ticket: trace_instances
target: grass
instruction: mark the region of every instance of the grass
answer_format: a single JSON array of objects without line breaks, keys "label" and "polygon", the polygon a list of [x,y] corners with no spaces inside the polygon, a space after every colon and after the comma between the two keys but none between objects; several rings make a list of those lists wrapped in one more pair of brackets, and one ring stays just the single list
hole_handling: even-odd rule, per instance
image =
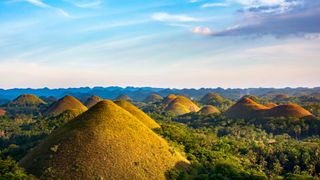
[{"label": "grass", "polygon": [[50,178],[57,179],[166,179],[166,172],[180,163],[185,165],[189,162],[177,152],[172,150],[169,146],[167,142],[156,134],[130,113],[111,101],[101,101],[86,112],[80,115],[53,133],[45,140],[32,150],[20,163],[27,171],[39,177],[46,179]]},{"label": "grass", "polygon": [[119,100],[121,101],[115,101],[114,103],[121,107],[130,113],[134,116],[144,124],[148,127],[152,129],[155,128],[160,128],[160,125],[155,122],[155,121],[142,111],[127,101],[123,100]]},{"label": "grass", "polygon": [[43,100],[36,96],[31,94],[25,94],[21,95],[12,101],[7,105],[12,106],[19,106],[23,107],[28,106],[37,106],[42,104],[46,104]]},{"label": "grass", "polygon": [[82,104],[79,100],[71,96],[67,95],[60,99],[56,102],[51,105],[45,112],[45,114],[49,115],[56,116],[62,113],[67,110],[71,110],[74,112],[80,112],[77,114],[79,114],[86,111],[87,109],[87,107]]},{"label": "grass", "polygon": [[200,111],[198,111],[202,114],[208,115],[209,114],[213,114],[220,113],[219,109],[218,109],[215,107],[211,105],[207,105],[203,107],[202,107]]},{"label": "grass", "polygon": [[246,119],[250,118],[269,117],[289,117],[300,118],[308,116],[312,116],[312,114],[308,111],[300,106],[296,104],[281,105],[272,107],[270,106],[265,106],[258,103],[249,98],[245,97],[240,100],[234,105],[228,109],[225,113],[225,115],[231,118],[242,118]]},{"label": "grass", "polygon": [[158,94],[152,93],[154,94],[151,94],[144,99],[144,102],[148,103],[152,102],[150,103],[159,102],[163,100],[163,97]]},{"label": "grass", "polygon": [[165,101],[164,103],[170,102],[165,109],[165,110],[173,113],[177,115],[180,115],[185,114],[191,112],[197,112],[201,109],[198,106],[189,99],[187,97],[181,96],[173,96],[169,97],[170,95],[163,101]]}]

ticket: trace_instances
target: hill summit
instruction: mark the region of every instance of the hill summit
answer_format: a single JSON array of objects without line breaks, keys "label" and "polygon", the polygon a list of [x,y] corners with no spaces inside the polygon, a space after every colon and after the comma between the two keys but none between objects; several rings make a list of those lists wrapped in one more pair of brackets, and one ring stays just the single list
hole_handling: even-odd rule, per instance
[{"label": "hill summit", "polygon": [[155,128],[160,128],[160,125],[157,123],[151,118],[146,114],[135,106],[133,105],[129,102],[124,100],[119,100],[121,101],[115,101],[115,105],[116,104],[124,109],[130,113],[138,119],[148,127],[152,129]]},{"label": "hill summit", "polygon": [[150,103],[161,102],[163,99],[163,97],[158,94],[152,93],[154,94],[151,94],[144,99],[145,104],[146,103]]},{"label": "hill summit", "polygon": [[170,148],[166,141],[157,135],[140,121],[130,113],[109,100],[104,100],[58,129],[50,135],[23,158],[20,163],[28,172],[33,174],[38,177],[45,179],[166,179],[166,172],[175,167],[185,167],[189,162],[177,152]]},{"label": "hill summit", "polygon": [[258,103],[247,97],[243,97],[245,98],[240,99],[237,103],[228,109],[225,113],[226,116],[232,118],[241,118],[245,119],[267,117],[287,117],[300,118],[308,116],[312,116],[312,114],[308,111],[302,107],[296,104],[279,105],[279,107],[275,104],[265,106]]},{"label": "hill summit", "polygon": [[90,108],[95,105],[99,102],[103,100],[101,97],[94,95],[92,96],[91,96],[85,101],[84,105],[89,108]]},{"label": "hill summit", "polygon": [[123,100],[131,102],[133,101],[129,96],[125,94],[123,94],[119,95],[116,99],[117,100]]},{"label": "hill summit", "polygon": [[79,114],[87,110],[87,107],[83,105],[80,101],[72,96],[68,95],[60,99],[56,102],[51,105],[45,112],[45,114],[49,115],[56,116],[62,113],[67,110],[70,110],[74,112],[78,112],[78,114]]},{"label": "hill summit", "polygon": [[[163,103],[165,107],[165,110],[172,113],[176,115],[181,115],[192,112],[198,112],[200,109],[197,105],[188,98],[184,96],[169,95],[164,99]],[[168,104],[167,106],[165,105]]]},{"label": "hill summit", "polygon": [[42,104],[46,104],[43,100],[36,96],[32,94],[24,94],[17,97],[17,98],[12,101],[8,103],[8,106],[15,107],[23,107],[34,106],[38,106]]},{"label": "hill summit", "polygon": [[219,109],[218,109],[215,107],[211,105],[207,105],[203,107],[202,107],[200,111],[198,112],[205,115],[213,114],[217,114],[220,113]]}]

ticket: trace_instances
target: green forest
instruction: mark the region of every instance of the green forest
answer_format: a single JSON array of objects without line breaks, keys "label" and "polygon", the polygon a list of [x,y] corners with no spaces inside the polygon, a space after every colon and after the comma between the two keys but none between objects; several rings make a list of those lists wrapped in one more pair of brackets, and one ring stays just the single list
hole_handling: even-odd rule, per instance
[{"label": "green forest", "polygon": [[[177,114],[165,107],[167,98],[140,102],[132,102],[162,126],[152,130],[165,139],[171,147],[180,152],[190,161],[189,167],[185,169],[173,168],[167,174],[168,179],[316,179],[320,178],[320,118],[320,102],[318,97],[309,96],[297,97],[276,100],[271,98],[252,96],[246,96],[263,106],[271,102],[279,104],[297,103],[313,116],[299,117],[270,117],[258,115],[252,118],[230,118],[226,112],[241,101],[237,102],[230,99],[220,97],[206,101],[199,99],[192,102],[197,106],[211,105],[219,109],[220,113],[210,113],[190,112],[182,114]],[[73,110],[67,110],[56,116],[46,114],[44,109],[53,105],[45,103],[41,105],[30,104],[24,106],[9,104],[2,107],[8,111],[7,115],[0,116],[0,179],[35,179],[38,178],[20,167],[18,162],[34,147],[54,131],[79,115]],[[180,103],[185,102],[183,98]]]}]

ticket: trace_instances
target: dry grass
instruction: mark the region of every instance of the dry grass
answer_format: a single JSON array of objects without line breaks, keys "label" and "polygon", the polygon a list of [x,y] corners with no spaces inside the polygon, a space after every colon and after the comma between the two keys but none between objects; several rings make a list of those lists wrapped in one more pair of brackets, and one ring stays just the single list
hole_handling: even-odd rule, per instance
[{"label": "dry grass", "polygon": [[169,94],[168,96],[163,99],[162,103],[165,107],[169,105],[173,100],[177,98],[177,96],[173,94]]},{"label": "dry grass", "polygon": [[171,101],[167,106],[165,109],[165,110],[173,113],[177,115],[180,115],[192,112],[197,112],[201,109],[198,106],[189,99],[187,97],[181,96],[175,96],[175,98],[173,99],[174,96],[170,97]]},{"label": "dry grass", "polygon": [[151,118],[146,114],[135,106],[128,102],[129,101],[122,100],[120,101],[115,101],[114,103],[121,107],[130,113],[143,123],[148,127],[152,129],[155,128],[160,128],[160,125],[157,123]]},{"label": "dry grass", "polygon": [[37,106],[42,104],[46,104],[43,100],[36,96],[31,94],[25,94],[21,95],[12,101],[7,105],[12,106],[23,106],[21,107],[28,106]]},{"label": "dry grass", "polygon": [[168,146],[167,142],[156,134],[131,114],[111,101],[101,101],[86,112],[75,118],[53,133],[45,140],[33,149],[26,157],[21,160],[20,164],[29,172],[44,179],[143,179],[166,179],[165,173],[169,170],[182,162],[185,166],[189,162],[177,152]]},{"label": "dry grass", "polygon": [[312,113],[308,111],[302,107],[296,104],[289,104],[287,105],[280,105],[270,109],[266,111],[265,110],[264,116],[273,117],[291,117],[300,118],[310,116],[312,116]]},{"label": "dry grass", "polygon": [[205,115],[214,114],[218,114],[220,113],[219,109],[218,109],[215,107],[211,105],[207,105],[203,107],[202,107],[200,111],[198,112]]},{"label": "dry grass", "polygon": [[89,108],[93,107],[95,105],[99,102],[103,100],[101,97],[94,95],[90,97],[85,101],[84,105]]},{"label": "dry grass", "polygon": [[249,98],[243,98],[225,112],[226,116],[227,116],[231,118],[242,118],[246,119],[250,118],[269,117],[291,117],[300,118],[308,116],[312,116],[312,114],[311,113],[300,106],[296,104],[293,104],[274,106],[276,104],[271,104],[266,106],[259,104],[255,102]]},{"label": "dry grass", "polygon": [[83,105],[80,101],[72,96],[67,95],[60,99],[56,102],[51,105],[45,112],[46,115],[49,115],[56,116],[62,113],[67,110],[71,110],[74,112],[80,112],[77,114],[79,114],[86,111],[87,109],[87,107]]}]

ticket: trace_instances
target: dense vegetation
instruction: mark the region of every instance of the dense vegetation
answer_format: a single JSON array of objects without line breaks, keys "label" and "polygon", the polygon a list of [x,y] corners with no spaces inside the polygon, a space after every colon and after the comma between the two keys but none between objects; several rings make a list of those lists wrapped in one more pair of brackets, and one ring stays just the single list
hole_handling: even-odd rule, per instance
[{"label": "dense vegetation", "polygon": [[[154,131],[166,139],[172,146],[183,153],[192,164],[187,171],[174,169],[169,172],[169,178],[174,179],[316,179],[320,178],[320,103],[319,94],[311,96],[303,96],[277,97],[268,95],[259,97],[251,96],[249,97],[262,104],[273,102],[280,104],[291,102],[299,104],[311,112],[316,117],[299,119],[295,118],[284,118],[230,119],[221,114],[206,115],[194,112],[179,116],[169,112],[164,111],[164,106],[159,102],[135,102],[136,105],[146,112],[162,126]],[[28,174],[16,163],[33,147],[55,130],[77,115],[72,111],[67,111],[57,117],[49,117],[42,115],[44,106],[20,107],[8,106],[9,114],[0,118],[0,179],[21,179],[34,178]],[[216,105],[222,112],[233,104],[233,100],[227,99],[220,102],[227,102],[220,105],[213,101],[209,104]],[[206,104],[198,102],[200,107]]]}]

